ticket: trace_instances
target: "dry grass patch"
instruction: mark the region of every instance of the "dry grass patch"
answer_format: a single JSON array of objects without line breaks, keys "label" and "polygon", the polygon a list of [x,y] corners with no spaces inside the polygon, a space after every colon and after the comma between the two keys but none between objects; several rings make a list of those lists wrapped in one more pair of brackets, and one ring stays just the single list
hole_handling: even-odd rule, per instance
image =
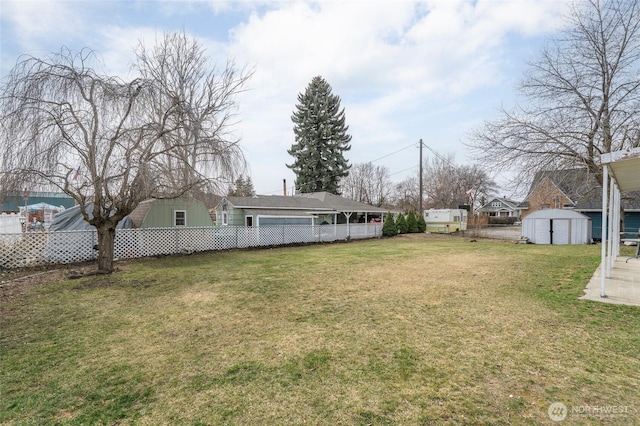
[{"label": "dry grass patch", "polygon": [[[63,281],[35,289],[26,297],[2,309],[13,313],[2,326],[0,366],[9,373],[3,387],[0,423],[241,424],[549,424],[547,409],[552,402],[561,401],[568,406],[623,406],[635,411],[640,407],[637,372],[640,365],[638,308],[600,305],[576,299],[597,265],[598,247],[541,247],[482,241],[472,244],[463,239],[423,237],[154,259],[124,265],[107,286],[85,284],[85,291],[73,290],[84,282]],[[638,417],[621,413],[616,417],[570,416],[564,424],[632,424]]]}]

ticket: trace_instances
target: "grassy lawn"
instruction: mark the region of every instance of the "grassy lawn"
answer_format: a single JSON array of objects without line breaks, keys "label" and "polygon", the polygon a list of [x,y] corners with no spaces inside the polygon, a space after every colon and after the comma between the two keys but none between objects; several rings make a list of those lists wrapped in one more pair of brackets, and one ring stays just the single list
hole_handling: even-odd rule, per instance
[{"label": "grassy lawn", "polygon": [[[599,246],[535,246],[481,240],[475,243],[453,237],[402,237],[340,244],[215,253],[123,263],[114,275],[53,282],[31,288],[26,295],[4,302],[0,309],[0,424],[227,424],[250,425],[285,424],[351,425],[514,424],[640,424],[640,308],[577,300],[599,261]],[[562,423],[553,423],[547,412],[553,402],[563,402],[570,412]]]}]

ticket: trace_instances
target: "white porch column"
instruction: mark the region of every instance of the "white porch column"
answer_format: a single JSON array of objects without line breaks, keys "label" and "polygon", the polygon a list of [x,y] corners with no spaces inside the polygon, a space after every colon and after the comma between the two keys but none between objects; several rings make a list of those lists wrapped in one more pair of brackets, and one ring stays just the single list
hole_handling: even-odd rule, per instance
[{"label": "white porch column", "polygon": [[607,216],[608,194],[608,189],[609,185],[608,178],[608,167],[605,163],[603,166],[603,180],[602,203],[602,215],[601,238],[601,262],[600,266],[601,270],[601,282],[600,297],[606,297],[605,288],[606,267],[607,259]]},{"label": "white porch column", "polygon": [[608,244],[608,258],[606,275],[607,279],[611,277],[611,270],[615,261],[615,243],[616,217],[615,210],[616,186],[615,179],[610,179],[609,200],[609,205]]},{"label": "white porch column", "polygon": [[612,191],[610,197],[612,201],[613,205],[612,214],[612,228],[613,228],[611,252],[610,267],[609,274],[615,263],[616,259],[619,254],[619,250],[620,236],[619,232],[620,230],[620,216],[619,212],[620,206],[620,192],[618,188],[617,184],[613,178],[612,181]]}]

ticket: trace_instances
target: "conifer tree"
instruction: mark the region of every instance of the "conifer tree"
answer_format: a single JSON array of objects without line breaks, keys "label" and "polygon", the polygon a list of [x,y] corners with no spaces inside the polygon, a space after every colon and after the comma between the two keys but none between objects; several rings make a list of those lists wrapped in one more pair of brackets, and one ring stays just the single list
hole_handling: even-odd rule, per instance
[{"label": "conifer tree", "polygon": [[426,231],[426,222],[423,216],[421,215],[419,215],[417,219],[418,231],[418,232],[423,233]]},{"label": "conifer tree", "polygon": [[398,233],[402,234],[407,233],[408,229],[407,227],[407,223],[405,217],[401,212],[397,217],[396,221],[396,225],[398,232]]},{"label": "conifer tree", "polygon": [[397,230],[394,219],[393,215],[389,212],[388,212],[385,217],[383,225],[382,232],[383,236],[393,236],[397,235]]},{"label": "conifer tree", "polygon": [[252,197],[255,193],[251,177],[247,177],[246,180],[241,174],[229,188],[227,195],[229,196]]},{"label": "conifer tree", "polygon": [[417,233],[420,231],[419,230],[416,218],[414,213],[411,209],[407,215],[406,220],[407,229],[408,233]]},{"label": "conifer tree", "polygon": [[326,191],[333,194],[340,195],[339,183],[341,178],[347,176],[350,166],[344,156],[344,152],[350,150],[351,136],[347,133],[348,127],[345,123],[345,112],[340,107],[340,98],[332,93],[331,87],[322,77],[318,76],[313,78],[304,93],[298,94],[298,103],[291,118],[294,124],[294,130],[295,142],[287,152],[294,157],[294,163],[286,165],[296,174],[295,190],[304,193]]}]

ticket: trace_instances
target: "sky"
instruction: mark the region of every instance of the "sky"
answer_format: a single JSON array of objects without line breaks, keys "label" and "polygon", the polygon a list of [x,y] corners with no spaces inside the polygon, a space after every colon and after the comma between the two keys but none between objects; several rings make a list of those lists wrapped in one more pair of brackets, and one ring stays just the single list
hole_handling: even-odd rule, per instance
[{"label": "sky", "polygon": [[[254,187],[258,194],[282,195],[284,180],[290,195],[296,177],[286,165],[294,161],[287,151],[294,142],[292,116],[299,96],[316,75],[324,78],[341,101],[352,138],[350,151],[344,154],[351,164],[368,163],[386,167],[394,183],[418,175],[420,139],[425,145],[423,164],[435,155],[453,155],[457,164],[472,164],[467,135],[498,115],[499,108],[518,102],[517,86],[529,61],[535,60],[547,42],[562,27],[569,0],[438,0],[216,1],[18,0],[0,0],[0,77],[4,78],[22,54],[42,58],[65,47],[75,50],[90,47],[103,58],[103,73],[128,78],[136,46],[141,42],[150,47],[166,32],[183,32],[197,39],[205,48],[214,65],[223,66],[232,59],[238,68],[254,71],[243,92],[237,96],[238,121],[231,130],[240,140]],[[494,176],[506,196],[511,193],[505,176]]]}]

